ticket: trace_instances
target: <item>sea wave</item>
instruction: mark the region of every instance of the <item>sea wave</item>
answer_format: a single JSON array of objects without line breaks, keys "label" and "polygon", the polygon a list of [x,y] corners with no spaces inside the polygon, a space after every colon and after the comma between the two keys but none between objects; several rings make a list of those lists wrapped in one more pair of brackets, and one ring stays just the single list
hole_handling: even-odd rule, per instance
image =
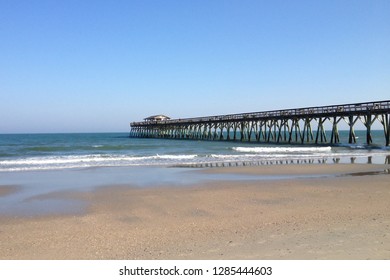
[{"label": "sea wave", "polygon": [[31,152],[42,153],[59,152],[63,152],[86,151],[121,151],[134,149],[135,148],[131,145],[109,145],[97,144],[93,145],[73,145],[51,146],[40,146],[42,145],[26,147],[21,149],[22,152]]},{"label": "sea wave", "polygon": [[149,158],[160,159],[171,159],[175,160],[188,159],[193,159],[199,156],[197,155],[158,155],[158,154],[155,156],[153,156]]},{"label": "sea wave", "polygon": [[307,153],[324,152],[328,152],[332,151],[330,146],[325,146],[327,147],[233,147],[232,149],[238,152],[249,153]]},{"label": "sea wave", "polygon": [[160,154],[145,156],[120,155],[110,154],[112,155],[103,154],[89,154],[87,155],[74,155],[52,156],[30,157],[11,159],[0,161],[0,171],[13,171],[42,170],[76,168],[112,166],[152,165],[163,165],[175,163],[180,163],[184,161],[189,162],[193,161],[198,155],[158,155]]}]

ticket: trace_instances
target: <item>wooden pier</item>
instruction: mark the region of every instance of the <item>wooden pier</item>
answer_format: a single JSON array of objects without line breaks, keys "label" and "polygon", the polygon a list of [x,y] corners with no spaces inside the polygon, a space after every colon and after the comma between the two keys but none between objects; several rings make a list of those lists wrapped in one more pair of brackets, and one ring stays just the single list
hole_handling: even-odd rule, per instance
[{"label": "wooden pier", "polygon": [[372,127],[375,122],[379,122],[383,128],[384,142],[386,146],[390,146],[390,100],[371,102],[291,109],[235,114],[179,119],[171,119],[162,115],[150,117],[141,122],[134,122],[130,123],[131,128],[130,137],[145,138],[156,138],[229,141],[241,141],[265,143],[310,144],[340,144],[339,126],[341,121],[346,122],[349,132],[348,143],[356,143],[355,126],[359,121],[365,126],[365,143],[369,145],[373,143],[372,138]]}]

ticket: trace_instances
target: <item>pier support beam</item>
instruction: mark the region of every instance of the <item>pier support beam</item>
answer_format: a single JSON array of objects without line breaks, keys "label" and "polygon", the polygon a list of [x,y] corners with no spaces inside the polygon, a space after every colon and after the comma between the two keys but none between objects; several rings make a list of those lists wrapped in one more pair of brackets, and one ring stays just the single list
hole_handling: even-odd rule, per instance
[{"label": "pier support beam", "polygon": [[347,124],[348,124],[350,128],[349,131],[349,138],[348,142],[349,144],[356,143],[356,136],[354,130],[354,126],[356,122],[359,118],[357,116],[354,120],[354,116],[353,115],[349,115],[351,116],[348,116],[348,120]]},{"label": "pier support beam", "polygon": [[326,139],[326,135],[325,130],[323,125],[327,118],[322,118],[320,117],[318,121],[318,124],[316,138],[315,143],[318,144],[319,136],[320,138],[321,143],[323,143],[327,141]]},{"label": "pier support beam", "polygon": [[331,138],[331,142],[332,144],[336,144],[340,142],[339,134],[338,129],[338,125],[339,121],[343,118],[338,118],[338,120],[336,116],[334,118],[333,116],[332,129]]},{"label": "pier support beam", "polygon": [[371,131],[371,127],[375,120],[376,120],[377,116],[376,115],[373,119],[371,113],[369,113],[364,116],[364,120],[363,122],[366,128],[366,144],[368,145],[372,144],[372,138]]},{"label": "pier support beam", "polygon": [[381,117],[380,121],[383,126],[385,139],[385,145],[388,146],[390,145],[390,114],[383,114]]}]

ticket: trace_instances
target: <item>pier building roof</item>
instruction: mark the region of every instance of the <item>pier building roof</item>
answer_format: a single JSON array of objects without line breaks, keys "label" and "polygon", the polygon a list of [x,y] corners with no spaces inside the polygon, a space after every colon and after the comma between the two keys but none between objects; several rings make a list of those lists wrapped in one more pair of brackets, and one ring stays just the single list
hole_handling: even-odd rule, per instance
[{"label": "pier building roof", "polygon": [[150,116],[144,119],[146,121],[163,121],[168,120],[171,118],[165,115],[159,114],[161,115],[156,115]]}]

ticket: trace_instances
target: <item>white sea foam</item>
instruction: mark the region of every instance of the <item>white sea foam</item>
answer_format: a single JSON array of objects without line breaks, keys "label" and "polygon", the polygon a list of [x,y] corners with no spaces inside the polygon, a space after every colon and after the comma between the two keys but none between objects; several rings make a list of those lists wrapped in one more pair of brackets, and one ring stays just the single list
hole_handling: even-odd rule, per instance
[{"label": "white sea foam", "polygon": [[190,162],[196,160],[197,155],[158,155],[143,156],[121,155],[93,154],[88,155],[51,156],[35,157],[4,160],[0,161],[0,171],[44,170],[68,168],[102,167],[103,166],[122,166],[145,165],[162,165],[180,163],[184,161]]},{"label": "white sea foam", "polygon": [[255,154],[247,154],[239,155],[221,154],[210,154],[212,155],[208,155],[208,157],[218,159],[224,159],[228,160],[241,159],[245,157],[246,158],[254,158],[259,156]]},{"label": "white sea foam", "polygon": [[233,147],[232,149],[238,152],[251,153],[312,153],[325,152],[329,152],[331,151],[331,147],[327,146],[328,147]]},{"label": "white sea foam", "polygon": [[197,157],[197,155],[155,155],[157,156],[153,156],[152,158],[159,159],[169,159],[176,160],[189,159],[193,159]]}]

